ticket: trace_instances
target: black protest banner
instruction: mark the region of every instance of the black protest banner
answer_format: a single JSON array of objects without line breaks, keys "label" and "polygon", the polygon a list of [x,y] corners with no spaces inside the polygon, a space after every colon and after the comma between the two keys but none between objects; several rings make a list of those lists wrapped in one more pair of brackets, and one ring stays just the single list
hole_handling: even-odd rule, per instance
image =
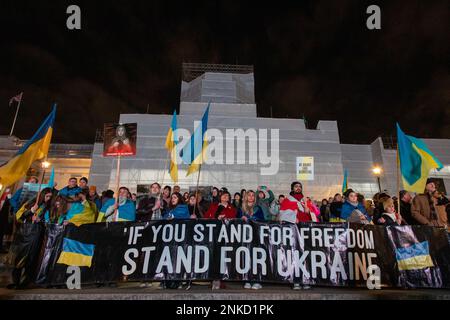
[{"label": "black protest banner", "polygon": [[[244,222],[238,219],[223,221],[202,220],[154,221],[143,223],[130,223],[124,222],[91,224],[78,227],[48,225],[45,249],[38,277],[38,283],[49,285],[64,285],[69,276],[68,265],[79,265],[83,284],[121,281],[170,280],[225,280],[288,283],[298,282],[303,284],[341,286],[374,286],[378,284],[385,286],[450,287],[449,271],[450,251],[445,230],[428,227],[388,227],[354,224],[321,224],[317,223],[291,224]],[[408,251],[409,243],[398,243],[396,239],[410,237],[412,234],[419,243],[426,241],[430,247],[428,262],[432,261],[433,266],[416,262],[421,259],[420,250]],[[403,281],[406,273],[399,267],[408,269],[409,275],[415,270],[421,270],[431,277],[431,281],[425,283],[418,277],[409,276],[408,282]],[[402,248],[408,252],[402,256],[411,260],[398,261],[398,252],[402,253]],[[439,273],[423,270],[429,268],[439,268]]]},{"label": "black protest banner", "polygon": [[10,248],[9,261],[13,266],[12,275],[13,284],[18,288],[25,287],[29,284],[35,281],[36,276],[39,266],[39,259],[41,252],[45,229],[43,224],[35,224],[27,223],[19,225]]}]

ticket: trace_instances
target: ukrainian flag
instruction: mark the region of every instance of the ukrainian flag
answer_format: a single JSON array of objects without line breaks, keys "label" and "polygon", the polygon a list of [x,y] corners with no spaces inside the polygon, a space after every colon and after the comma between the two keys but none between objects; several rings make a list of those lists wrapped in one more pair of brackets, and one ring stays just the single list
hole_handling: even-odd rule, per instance
[{"label": "ukrainian flag", "polygon": [[189,164],[187,176],[194,172],[198,171],[200,166],[205,158],[205,153],[208,143],[206,136],[208,121],[209,110],[210,106],[210,101],[207,107],[202,118],[200,125],[196,127],[192,136],[190,140],[186,145],[181,152],[181,157],[185,163]]},{"label": "ukrainian flag", "polygon": [[400,168],[404,189],[411,192],[422,193],[424,190],[429,173],[431,169],[437,169],[439,170],[443,168],[442,164],[427,147],[424,142],[417,138],[404,134],[397,122],[397,132],[398,148],[400,164]]},{"label": "ukrainian flag", "polygon": [[428,241],[418,243],[414,244],[408,247],[396,248],[396,257],[398,265],[398,269],[401,271],[408,270],[418,270],[431,267],[434,267],[431,257],[429,253],[429,246]]},{"label": "ukrainian flag", "polygon": [[84,203],[78,202],[73,202],[70,207],[65,217],[65,220],[78,226],[85,224],[92,223],[96,223],[95,218],[97,209],[95,203],[85,201]]},{"label": "ukrainian flag", "polygon": [[94,254],[95,245],[91,244],[87,244],[68,238],[63,238],[63,248],[58,260],[57,263],[61,264],[65,264],[71,266],[84,266],[91,267],[92,262],[92,258]]},{"label": "ukrainian flag", "polygon": [[56,103],[53,107],[53,109],[32,137],[14,156],[12,159],[0,166],[0,183],[4,186],[10,186],[25,176],[28,170],[34,161],[41,159],[46,157],[48,152],[52,135],[54,122],[56,113]]},{"label": "ukrainian flag", "polygon": [[344,171],[344,177],[342,187],[342,193],[346,193],[344,192],[347,191],[348,187],[348,172],[346,168]]},{"label": "ukrainian flag", "polygon": [[173,181],[176,182],[178,181],[178,177],[177,156],[177,150],[176,146],[178,143],[178,138],[175,133],[175,131],[177,128],[177,117],[176,110],[174,110],[174,113],[172,119],[171,125],[169,128],[166,138],[165,146],[166,148],[170,153],[170,160],[169,173]]}]

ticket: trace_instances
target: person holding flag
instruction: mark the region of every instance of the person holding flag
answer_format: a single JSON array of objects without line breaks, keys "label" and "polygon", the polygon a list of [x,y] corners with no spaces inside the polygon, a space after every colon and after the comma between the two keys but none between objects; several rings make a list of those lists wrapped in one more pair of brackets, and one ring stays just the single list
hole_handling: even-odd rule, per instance
[{"label": "person holding flag", "polygon": [[[136,206],[130,198],[130,193],[128,188],[124,187],[119,187],[119,195],[118,202],[113,198],[105,202],[100,211],[97,222],[101,222],[106,221],[106,222],[121,221],[136,221]],[[117,218],[114,220],[115,215],[117,210]]]},{"label": "person holding flag", "polygon": [[433,198],[433,194],[436,189],[434,181],[428,178],[431,169],[435,169],[439,170],[443,168],[442,164],[429,149],[422,140],[405,134],[397,122],[397,130],[398,152],[400,174],[403,182],[404,189],[411,192],[422,193],[414,197],[411,208],[411,215],[420,225],[439,226],[443,226],[438,217],[436,203]]}]

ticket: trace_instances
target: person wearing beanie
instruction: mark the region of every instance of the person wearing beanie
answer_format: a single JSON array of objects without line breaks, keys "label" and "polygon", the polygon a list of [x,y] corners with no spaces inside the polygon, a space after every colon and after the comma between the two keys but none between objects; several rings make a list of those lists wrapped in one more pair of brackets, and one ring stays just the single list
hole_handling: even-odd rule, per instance
[{"label": "person wearing beanie", "polygon": [[383,219],[384,217],[384,223],[383,221],[382,225],[387,226],[398,226],[402,224],[402,219],[400,215],[396,212],[394,202],[392,198],[388,198],[384,200],[383,204],[384,212],[382,215]]},{"label": "person wearing beanie", "polygon": [[[281,202],[278,216],[278,220],[283,224],[294,224],[302,222],[308,222],[313,221],[312,216],[316,217],[314,213],[312,215],[304,199],[302,185],[300,182],[296,181],[291,184],[291,191],[289,195]],[[302,289],[302,285],[296,279],[294,282],[293,289],[298,290]],[[303,289],[310,289],[310,285],[303,285]]]}]

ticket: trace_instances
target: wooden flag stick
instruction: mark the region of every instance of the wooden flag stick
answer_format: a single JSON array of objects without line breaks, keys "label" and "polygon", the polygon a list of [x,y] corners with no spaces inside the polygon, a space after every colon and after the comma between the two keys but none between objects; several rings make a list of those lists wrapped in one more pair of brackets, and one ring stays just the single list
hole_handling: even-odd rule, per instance
[{"label": "wooden flag stick", "polygon": [[399,153],[398,142],[397,144],[397,150],[396,154],[397,166],[397,186],[398,202],[397,207],[398,205],[398,213],[401,218],[400,201],[401,201],[400,194],[400,164]]},{"label": "wooden flag stick", "polygon": [[199,166],[199,171],[197,179],[196,187],[195,198],[195,202],[194,207],[193,214],[195,214],[197,206],[198,200],[198,189],[201,172],[202,164],[201,162]]},{"label": "wooden flag stick", "polygon": [[[120,169],[121,157],[119,153],[117,160],[116,180],[116,190],[115,201],[115,205],[118,205],[119,199],[120,178]],[[116,222],[117,222],[118,216],[118,206],[114,211],[113,221]]]}]

